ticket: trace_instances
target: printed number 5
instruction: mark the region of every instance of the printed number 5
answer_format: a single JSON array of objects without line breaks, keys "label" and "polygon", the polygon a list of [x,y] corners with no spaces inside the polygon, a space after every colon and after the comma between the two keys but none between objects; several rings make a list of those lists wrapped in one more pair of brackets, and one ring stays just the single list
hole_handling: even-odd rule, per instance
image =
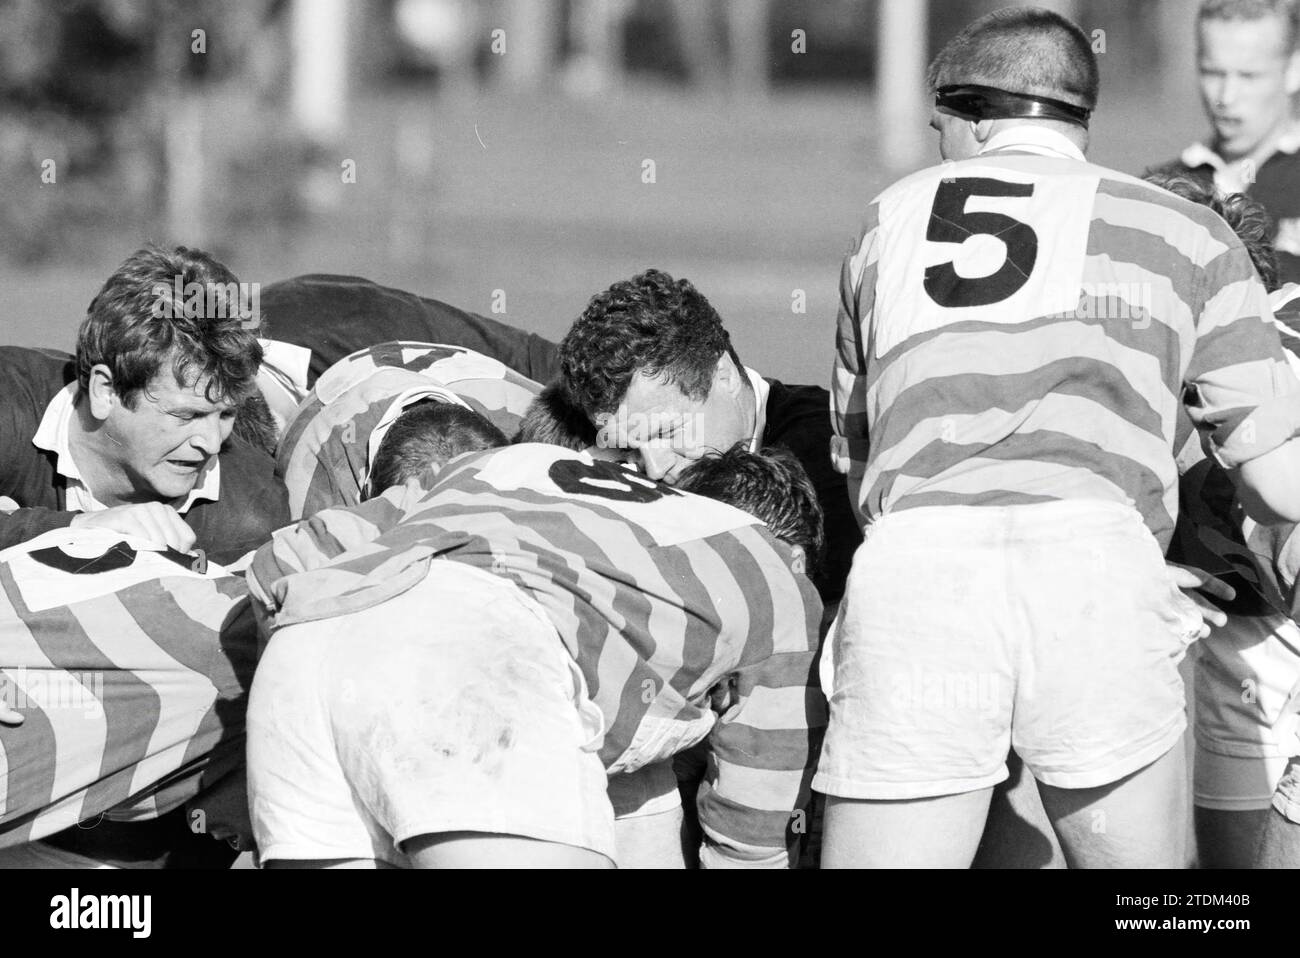
[{"label": "printed number 5", "polygon": [[1002,240],[1006,247],[1006,259],[998,270],[984,277],[965,278],[958,275],[951,261],[926,268],[923,288],[938,305],[947,308],[988,306],[1010,298],[1027,283],[1036,261],[1038,250],[1038,236],[1030,226],[1009,216],[993,212],[966,212],[967,201],[973,196],[1000,197],[1030,197],[1035,186],[975,177],[941,181],[935,197],[926,236],[927,241],[938,243],[962,243],[971,235],[990,235]]}]

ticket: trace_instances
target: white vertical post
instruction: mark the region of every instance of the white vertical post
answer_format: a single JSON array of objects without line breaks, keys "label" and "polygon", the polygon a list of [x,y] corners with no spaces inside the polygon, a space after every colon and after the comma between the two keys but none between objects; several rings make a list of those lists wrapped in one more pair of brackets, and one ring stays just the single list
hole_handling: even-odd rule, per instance
[{"label": "white vertical post", "polygon": [[877,129],[882,131],[882,157],[887,167],[896,172],[916,168],[924,160],[929,114],[924,78],[927,62],[928,0],[880,0],[877,75]]},{"label": "white vertical post", "polygon": [[680,49],[686,61],[690,82],[702,90],[714,93],[718,92],[728,80],[718,54],[710,5],[698,0],[672,0],[672,7]]},{"label": "white vertical post", "polygon": [[508,0],[505,4],[505,23],[491,25],[505,29],[506,46],[502,66],[504,78],[510,85],[525,89],[531,89],[542,83],[555,62],[555,46],[558,29],[558,9],[553,0]]},{"label": "white vertical post", "polygon": [[206,103],[202,97],[185,91],[177,84],[169,100],[171,113],[165,126],[166,188],[166,218],[168,242],[194,246],[205,246],[212,241],[207,213],[205,181],[207,173],[207,140],[204,135]]},{"label": "white vertical post", "polygon": [[350,5],[348,0],[294,0],[291,15],[291,103],[292,113],[300,129],[318,142],[330,142],[343,133],[346,121],[350,66],[348,51]]},{"label": "white vertical post", "polygon": [[1161,79],[1162,91],[1167,100],[1180,103],[1196,96],[1198,44],[1196,6],[1181,0],[1160,0],[1157,9],[1157,20],[1162,74]]},{"label": "white vertical post", "polygon": [[566,84],[571,92],[589,96],[623,85],[623,57],[622,27],[628,4],[627,0],[574,0],[570,16],[570,34],[576,50],[567,67]]},{"label": "white vertical post", "polygon": [[767,93],[769,61],[767,45],[769,8],[767,0],[728,0],[727,11],[730,38],[732,85],[734,90],[744,95],[761,97]]}]

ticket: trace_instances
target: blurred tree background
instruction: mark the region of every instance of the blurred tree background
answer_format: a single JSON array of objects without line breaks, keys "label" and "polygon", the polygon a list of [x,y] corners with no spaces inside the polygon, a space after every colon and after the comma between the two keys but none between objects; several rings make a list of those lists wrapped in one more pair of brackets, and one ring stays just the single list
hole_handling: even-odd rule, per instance
[{"label": "blurred tree background", "polygon": [[[484,313],[508,292],[506,321],[558,337],[596,289],[650,265],[692,278],[719,307],[753,365],[802,382],[823,380],[835,310],[838,264],[872,195],[897,176],[934,160],[922,75],[929,56],[968,20],[1002,4],[997,0],[0,0],[0,285],[8,295],[3,342],[65,344],[99,283],[132,250],[147,240],[200,246],[225,259],[244,280],[267,282],[310,270],[352,273],[427,293]],[[1192,66],[1194,0],[1038,0],[1074,17],[1102,46],[1103,91],[1092,151],[1098,161],[1134,173],[1173,154],[1202,130]],[[826,348],[790,351],[792,322],[800,339]]]},{"label": "blurred tree background", "polygon": [[[293,191],[285,189],[286,167],[266,162],[269,155],[292,156],[293,143],[273,134],[284,67],[281,34],[286,0],[245,0],[234,4],[201,0],[0,0],[0,176],[7,185],[39,183],[38,189],[10,189],[0,212],[6,255],[21,264],[86,254],[103,229],[149,236],[177,218],[202,235],[212,232],[205,220],[219,208],[222,217],[238,218],[255,209],[261,214],[290,215]],[[237,175],[242,188],[218,204],[201,202],[201,183]],[[210,37],[198,24],[221,23],[220,37]]]}]

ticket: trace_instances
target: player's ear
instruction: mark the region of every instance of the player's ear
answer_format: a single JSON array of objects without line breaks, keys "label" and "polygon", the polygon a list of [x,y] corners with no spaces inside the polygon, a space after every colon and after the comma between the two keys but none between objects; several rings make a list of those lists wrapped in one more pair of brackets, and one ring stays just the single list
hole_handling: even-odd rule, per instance
[{"label": "player's ear", "polygon": [[807,557],[805,549],[802,545],[795,544],[791,546],[792,555],[791,560],[791,565],[792,571],[796,574],[806,574],[807,570]]},{"label": "player's ear", "polygon": [[715,388],[721,386],[727,395],[737,395],[742,388],[746,378],[742,370],[738,368],[728,351],[724,350],[720,356],[715,367],[713,379]]},{"label": "player's ear", "polygon": [[1287,93],[1293,96],[1300,91],[1300,51],[1295,51],[1288,57],[1284,80]]},{"label": "player's ear", "polygon": [[107,365],[97,364],[90,369],[86,391],[90,411],[95,419],[102,422],[107,419],[113,408],[120,403],[120,399],[114,389],[112,374]]}]

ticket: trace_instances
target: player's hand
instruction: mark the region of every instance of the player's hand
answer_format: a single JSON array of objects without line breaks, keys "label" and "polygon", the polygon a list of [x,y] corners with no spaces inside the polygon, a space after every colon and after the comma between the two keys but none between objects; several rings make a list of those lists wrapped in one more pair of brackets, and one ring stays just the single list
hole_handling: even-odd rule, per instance
[{"label": "player's hand", "polygon": [[106,529],[145,540],[158,547],[168,547],[181,552],[187,552],[195,545],[195,533],[184,521],[173,507],[164,503],[153,502],[115,507],[96,512],[78,514],[71,523],[72,528],[91,528]]},{"label": "player's hand", "polygon": [[848,441],[844,436],[832,435],[830,445],[830,456],[832,466],[835,472],[844,475],[848,475],[851,468],[851,460]]},{"label": "player's hand", "polygon": [[1204,592],[1227,601],[1233,600],[1236,595],[1235,590],[1225,582],[1202,570],[1170,562],[1166,562],[1173,583],[1196,605],[1201,614],[1202,622],[1197,638],[1201,639],[1208,638],[1212,627],[1221,627],[1227,624],[1227,615],[1205,597]]},{"label": "player's hand", "polygon": [[186,804],[186,817],[192,832],[209,834],[213,839],[225,841],[237,851],[252,851],[255,847],[248,803],[246,770],[241,768],[226,775],[222,779]]}]

